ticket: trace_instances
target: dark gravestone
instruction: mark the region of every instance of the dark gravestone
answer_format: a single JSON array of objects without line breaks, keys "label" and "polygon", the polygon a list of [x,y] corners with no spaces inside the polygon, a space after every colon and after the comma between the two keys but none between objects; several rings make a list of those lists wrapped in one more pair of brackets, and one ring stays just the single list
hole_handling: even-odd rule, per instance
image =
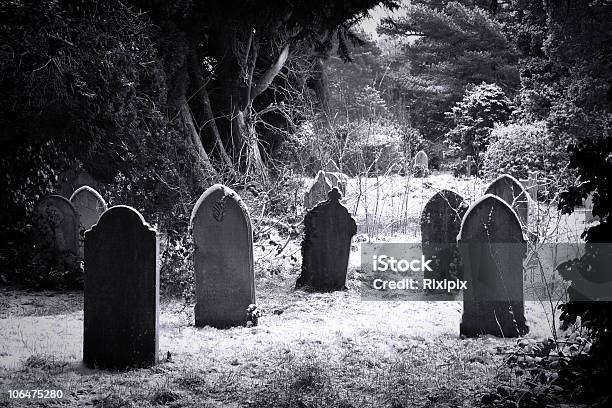
[{"label": "dark gravestone", "polygon": [[526,191],[518,180],[511,176],[504,174],[490,183],[485,192],[485,194],[494,194],[511,206],[517,214],[522,226],[526,227],[528,219],[528,202],[529,198]]},{"label": "dark gravestone", "polygon": [[49,195],[40,200],[35,209],[34,216],[34,222],[39,239],[43,242],[45,246],[52,249],[63,253],[68,256],[77,256],[79,253],[79,223],[78,216],[73,206],[70,201],[63,197],[58,195]]},{"label": "dark gravestone", "polygon": [[83,360],[88,367],[110,370],[125,370],[131,368],[149,367],[155,365],[158,359],[159,272],[157,231],[151,228],[134,208],[123,206],[115,206],[106,211],[94,227],[85,233],[84,335]]},{"label": "dark gravestone", "polygon": [[351,239],[356,232],[356,223],[348,211],[339,201],[341,196],[336,187],[329,192],[327,201],[320,203],[307,213],[304,220],[305,234],[302,244],[302,267],[301,274],[296,283],[296,287],[308,287],[315,290],[324,291],[332,291],[345,289]]},{"label": "dark gravestone", "polygon": [[463,266],[464,278],[467,282],[467,288],[463,292],[464,309],[460,329],[461,334],[470,337],[485,334],[507,337],[514,337],[524,334],[528,331],[525,321],[523,291],[523,260],[527,251],[520,223],[516,214],[508,204],[496,196],[488,194],[471,206],[464,217],[458,240]]},{"label": "dark gravestone", "polygon": [[453,191],[443,190],[434,195],[427,203],[424,208],[421,217],[422,250],[426,259],[433,259],[432,266],[433,271],[425,271],[424,278],[431,279],[456,279],[462,276],[459,256],[456,239],[461,227],[461,221],[468,207],[462,197]]},{"label": "dark gravestone", "polygon": [[195,247],[194,259],[196,290],[195,325],[199,327],[208,326],[219,328],[226,328],[246,324],[246,309],[255,302],[253,255],[251,222],[247,209],[238,195],[232,190],[222,185],[217,184],[212,186],[203,193],[194,207],[191,217],[191,224]]},{"label": "dark gravestone", "polygon": [[89,186],[81,186],[70,196],[70,201],[73,205],[79,217],[80,255],[82,258],[83,252],[84,232],[97,223],[102,214],[107,208],[106,203],[99,193]]},{"label": "dark gravestone", "polygon": [[328,192],[332,189],[331,181],[326,177],[324,172],[319,171],[316,176],[314,181],[311,185],[306,192],[304,196],[304,208],[307,210],[312,208],[321,202],[326,200]]}]

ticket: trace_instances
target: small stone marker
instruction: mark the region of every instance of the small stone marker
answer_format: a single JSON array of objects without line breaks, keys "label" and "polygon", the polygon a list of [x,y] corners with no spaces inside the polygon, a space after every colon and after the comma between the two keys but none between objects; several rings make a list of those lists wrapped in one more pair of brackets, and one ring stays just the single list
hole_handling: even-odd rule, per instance
[{"label": "small stone marker", "polygon": [[450,190],[442,190],[434,195],[426,204],[421,215],[421,231],[423,255],[428,259],[433,259],[432,266],[433,271],[424,271],[424,278],[431,279],[447,279],[452,280],[462,278],[460,257],[458,251],[456,238],[461,228],[461,222],[468,206],[460,195]]},{"label": "small stone marker", "polygon": [[332,188],[330,180],[326,177],[324,172],[319,171],[316,176],[314,181],[311,185],[306,192],[304,196],[304,208],[308,210],[316,206],[320,202],[327,200],[327,194]]},{"label": "small stone marker", "polygon": [[205,191],[198,200],[193,209],[190,222],[195,246],[194,259],[196,290],[195,323],[196,327],[210,326],[218,328],[226,328],[246,324],[246,311],[250,304],[255,304],[255,297],[252,232],[250,218],[246,207],[238,195],[228,187],[216,183]]},{"label": "small stone marker", "polygon": [[426,153],[422,150],[418,152],[417,152],[414,158],[414,167],[420,167],[427,171],[428,171],[428,157]]},{"label": "small stone marker", "polygon": [[79,217],[80,256],[83,257],[84,232],[97,223],[102,214],[107,208],[106,202],[104,200],[98,192],[89,186],[82,186],[75,191],[70,198],[70,201],[73,205]]},{"label": "small stone marker", "polygon": [[141,214],[130,206],[115,206],[106,211],[92,228],[85,233],[84,335],[83,352],[83,360],[88,367],[109,370],[125,370],[131,368],[143,368],[155,365],[158,360],[159,275],[159,258],[157,232],[147,224]]},{"label": "small stone marker", "polygon": [[486,334],[507,337],[514,337],[525,334],[528,330],[524,315],[523,278],[523,262],[526,252],[526,246],[520,223],[516,214],[508,204],[495,195],[487,194],[469,208],[463,219],[461,230],[457,237],[463,265],[464,278],[467,282],[467,288],[463,292],[463,301],[464,307],[460,330],[461,335],[470,337]]},{"label": "small stone marker", "polygon": [[529,171],[528,174],[527,185],[526,189],[528,192],[532,200],[536,203],[538,202],[539,188],[538,180],[538,176],[537,172],[531,171]]},{"label": "small stone marker", "polygon": [[528,212],[529,196],[519,181],[510,175],[504,174],[499,177],[490,183],[485,192],[485,194],[493,194],[497,196],[507,203],[517,214],[522,225],[527,227],[528,217]]},{"label": "small stone marker", "polygon": [[472,174],[473,159],[471,155],[468,155],[466,158],[465,167],[466,165],[466,173],[467,177],[470,177]]},{"label": "small stone marker", "polygon": [[315,290],[324,291],[342,290],[346,288],[346,278],[351,241],[357,230],[356,222],[345,207],[339,202],[341,195],[337,188],[333,188],[328,194],[328,200],[319,204],[309,211],[304,218],[305,234],[302,244],[302,265],[301,274],[296,283],[296,288],[307,287]]},{"label": "small stone marker", "polygon": [[589,194],[585,200],[584,201],[583,205],[584,209],[585,223],[588,224],[596,220],[599,220],[599,217],[597,217],[592,214],[593,208],[593,194]]},{"label": "small stone marker", "polygon": [[73,206],[68,199],[59,195],[49,195],[40,200],[35,209],[34,216],[34,223],[39,234],[45,245],[58,251],[71,255],[77,256],[79,253],[79,223],[78,216]]}]

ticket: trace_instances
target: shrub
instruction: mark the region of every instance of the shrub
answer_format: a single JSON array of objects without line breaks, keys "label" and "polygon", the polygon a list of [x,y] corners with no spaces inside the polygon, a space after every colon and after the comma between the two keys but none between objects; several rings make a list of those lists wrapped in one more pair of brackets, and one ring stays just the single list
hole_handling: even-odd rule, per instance
[{"label": "shrub", "polygon": [[561,171],[569,161],[566,151],[568,142],[560,139],[547,130],[545,122],[536,122],[525,124],[514,124],[496,127],[491,134],[492,142],[484,154],[483,167],[484,176],[492,178],[501,174],[509,174],[518,179],[528,177],[528,171],[538,171],[538,178],[546,185],[557,185]]},{"label": "shrub", "polygon": [[457,103],[446,115],[454,121],[454,127],[446,134],[449,141],[460,146],[465,155],[477,156],[479,152],[485,151],[491,139],[489,134],[496,124],[505,123],[510,117],[513,107],[511,102],[500,87],[495,84],[489,84],[483,83],[467,90],[462,100]]},{"label": "shrub", "polygon": [[402,129],[399,125],[382,121],[371,123],[364,122],[350,123],[351,129],[347,134],[347,139],[342,157],[343,170],[349,174],[354,175],[367,172],[372,175],[384,174],[391,167],[396,164],[402,164],[412,156],[411,152],[416,151],[416,139],[410,129]]}]

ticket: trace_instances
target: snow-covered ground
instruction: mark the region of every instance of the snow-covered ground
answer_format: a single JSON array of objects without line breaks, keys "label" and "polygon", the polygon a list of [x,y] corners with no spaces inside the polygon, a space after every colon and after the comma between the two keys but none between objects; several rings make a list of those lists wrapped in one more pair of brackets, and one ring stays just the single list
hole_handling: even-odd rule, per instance
[{"label": "snow-covered ground", "polygon": [[[271,379],[285,378],[304,364],[314,364],[332,374],[335,387],[356,392],[377,407],[376,398],[368,384],[370,375],[382,375],[398,368],[413,375],[415,387],[429,391],[429,385],[419,378],[418,369],[437,377],[441,367],[454,367],[461,371],[445,374],[454,382],[458,374],[467,385],[465,391],[496,382],[503,356],[497,351],[514,343],[516,339],[501,339],[488,336],[477,339],[461,339],[459,334],[462,306],[461,301],[365,301],[361,299],[357,270],[360,262],[360,251],[351,251],[347,291],[321,294],[293,290],[300,268],[299,239],[289,243],[280,255],[255,245],[257,303],[263,312],[259,327],[222,330],[193,327],[193,305],[177,300],[164,300],[161,307],[159,345],[162,364],[154,368],[116,376],[85,369],[81,364],[83,327],[82,294],[11,291],[0,291],[0,382],[1,388],[31,385],[19,383],[36,381],[22,373],[31,371],[31,356],[43,356],[61,367],[58,376],[66,387],[73,390],[73,403],[81,404],[105,393],[105,387],[116,390],[117,384],[141,383],[183,381],[196,373],[211,382],[202,386],[209,391],[221,387],[244,403],[249,397],[240,390],[227,391],[226,382],[232,379],[247,387],[257,384],[277,390]],[[407,180],[399,176],[362,180],[351,179],[346,203],[360,225],[360,234],[367,234],[369,240],[418,242],[420,238],[419,219],[422,208],[435,192],[445,188],[458,192],[470,203],[482,194],[486,185],[475,179],[456,179],[444,173],[424,178]],[[550,304],[528,301],[524,307],[532,339],[551,337],[552,319]],[[583,226],[579,219],[567,217],[557,226],[557,233],[575,237]],[[406,220],[405,229],[399,224],[388,226],[398,217]],[[211,399],[223,405],[226,396]],[[172,361],[165,361],[169,351]],[[296,257],[289,263],[289,255]],[[183,398],[196,398],[190,394]]]}]

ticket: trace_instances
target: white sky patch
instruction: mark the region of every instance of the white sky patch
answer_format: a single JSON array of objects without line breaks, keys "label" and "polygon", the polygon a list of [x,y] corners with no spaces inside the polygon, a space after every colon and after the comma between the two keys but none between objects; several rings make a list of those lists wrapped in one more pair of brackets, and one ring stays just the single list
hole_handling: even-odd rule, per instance
[{"label": "white sky patch", "polygon": [[380,6],[376,7],[370,11],[370,17],[363,20],[359,25],[367,34],[371,35],[374,40],[378,40],[381,36],[377,33],[376,29],[381,20],[388,17],[398,17],[405,16],[406,12],[404,6],[408,4],[410,0],[400,0],[400,8],[394,11],[392,11],[384,7]]}]

